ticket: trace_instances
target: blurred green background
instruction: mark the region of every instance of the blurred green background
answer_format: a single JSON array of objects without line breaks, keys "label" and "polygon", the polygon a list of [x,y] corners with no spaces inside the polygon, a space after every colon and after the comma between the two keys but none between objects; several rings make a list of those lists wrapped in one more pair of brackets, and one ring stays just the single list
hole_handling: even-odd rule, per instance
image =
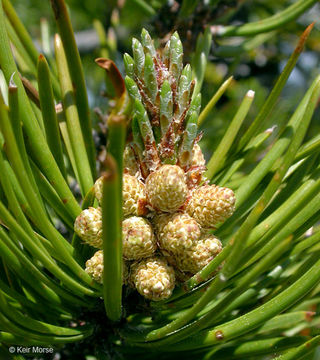
[{"label": "blurred green background", "polygon": [[[143,26],[161,43],[172,29],[178,30],[184,45],[186,58],[190,60],[197,36],[203,29],[205,25],[236,24],[255,21],[266,18],[284,9],[296,1],[260,0],[205,0],[188,2],[197,6],[181,15],[181,1],[167,0],[112,0],[108,1],[94,0],[87,1],[67,0],[84,67],[89,94],[89,100],[92,108],[99,107],[104,113],[108,109],[108,99],[102,96],[105,87],[103,70],[94,63],[94,59],[100,56],[108,56],[114,60],[123,73],[122,55],[125,51],[131,53],[130,45],[132,36],[138,37]],[[281,128],[278,118],[284,119],[292,113],[297,103],[315,75],[319,70],[320,30],[320,7],[319,2],[295,21],[289,23],[277,31],[265,34],[263,38],[243,38],[239,37],[214,39],[211,47],[207,69],[202,91],[202,106],[206,104],[217,89],[228,76],[233,75],[235,80],[202,126],[205,135],[201,143],[207,155],[211,153],[233,115],[244,94],[250,89],[256,92],[255,100],[245,124],[247,126],[257,113],[298,41],[299,36],[310,22],[315,21],[315,26],[307,43],[306,47],[281,96],[281,100],[269,119],[266,128],[276,125]],[[12,0],[13,5],[39,47],[41,48],[41,26],[47,23],[51,36],[56,31],[50,2],[41,0]],[[99,42],[97,28],[102,25],[108,35],[106,43]],[[320,132],[319,121],[314,120],[309,132],[313,134]],[[247,44],[249,49],[241,50],[240,45]],[[318,118],[319,112],[314,118]]]}]

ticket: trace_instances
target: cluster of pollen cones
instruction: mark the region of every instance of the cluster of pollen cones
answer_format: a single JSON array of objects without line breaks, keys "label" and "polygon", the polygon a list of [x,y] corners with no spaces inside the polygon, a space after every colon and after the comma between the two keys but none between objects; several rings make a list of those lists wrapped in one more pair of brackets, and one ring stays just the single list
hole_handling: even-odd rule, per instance
[{"label": "cluster of pollen cones", "polygon": [[[142,42],[133,39],[133,59],[127,53],[124,58],[127,75],[125,80],[128,92],[134,105],[132,123],[132,141],[127,144],[124,151],[123,202],[122,240],[123,244],[123,283],[135,288],[145,298],[155,301],[163,300],[169,298],[177,282],[183,282],[198,272],[222,251],[222,243],[212,233],[216,225],[222,223],[234,213],[235,197],[231,189],[208,184],[203,174],[206,168],[202,152],[198,144],[197,127],[196,123],[201,101],[200,94],[193,94],[195,83],[192,79],[190,65],[183,66],[182,44],[176,32],[162,51],[156,51],[148,31],[142,30]],[[102,249],[102,209],[90,207],[82,212],[76,219],[74,227],[75,231],[83,241],[98,249]],[[97,282],[102,282],[103,262],[103,250],[98,250],[93,257],[86,262],[86,270]],[[95,194],[98,201],[102,199],[102,177],[95,182]]]}]

